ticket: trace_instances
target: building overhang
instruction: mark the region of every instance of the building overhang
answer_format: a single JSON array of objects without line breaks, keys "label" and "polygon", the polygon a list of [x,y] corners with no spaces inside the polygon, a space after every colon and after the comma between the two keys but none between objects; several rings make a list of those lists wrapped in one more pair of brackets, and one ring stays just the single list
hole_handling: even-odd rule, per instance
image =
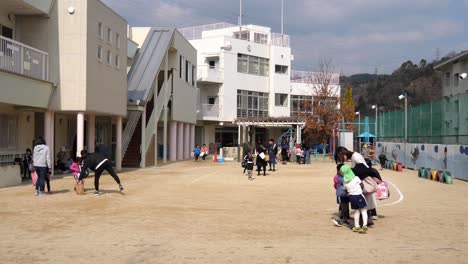
[{"label": "building overhang", "polygon": [[284,127],[299,126],[304,127],[306,123],[306,120],[302,118],[286,117],[282,118],[260,117],[254,117],[250,118],[239,118],[234,121],[235,124],[241,126],[245,126],[268,127]]},{"label": "building overhang", "polygon": [[54,87],[52,83],[45,81],[28,77],[18,74],[0,70],[0,85],[1,89],[0,98],[0,103],[39,108],[47,109],[49,106],[50,99],[54,90]]}]

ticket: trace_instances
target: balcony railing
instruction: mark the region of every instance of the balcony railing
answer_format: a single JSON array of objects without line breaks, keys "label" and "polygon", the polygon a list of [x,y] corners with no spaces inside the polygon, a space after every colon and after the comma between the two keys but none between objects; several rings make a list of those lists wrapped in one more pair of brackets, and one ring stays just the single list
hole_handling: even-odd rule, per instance
[{"label": "balcony railing", "polygon": [[220,110],[219,104],[201,104],[199,107],[198,119],[201,120],[215,120],[219,119],[219,108]]},{"label": "balcony railing", "polygon": [[223,82],[223,72],[218,68],[212,68],[208,65],[202,65],[197,67],[197,75],[198,81],[208,82],[221,83]]},{"label": "balcony railing", "polygon": [[[251,32],[248,35],[244,34],[234,34],[227,32],[226,36],[243,40],[255,42],[263,44],[270,44],[276,46],[290,47],[290,38],[288,35],[277,33],[273,33],[256,31],[245,26],[242,27],[242,32]],[[220,30],[224,29],[233,28],[237,33],[239,30],[239,26],[237,25],[221,22],[223,23],[217,23],[199,26],[183,28],[178,29],[187,40],[193,40],[202,39],[202,35],[204,31]],[[255,33],[260,33],[260,35],[266,35],[270,34],[270,36],[267,40],[262,38],[258,39],[255,38]],[[248,38],[245,37],[248,36]]]},{"label": "balcony railing", "polygon": [[339,74],[337,73],[317,72],[313,72],[299,71],[291,70],[291,82],[294,83],[304,83],[317,84],[328,80],[330,85],[339,85]]},{"label": "balcony railing", "polygon": [[49,76],[49,55],[45,52],[26,45],[11,39],[0,36],[0,69],[16,73],[43,80],[48,80]]}]

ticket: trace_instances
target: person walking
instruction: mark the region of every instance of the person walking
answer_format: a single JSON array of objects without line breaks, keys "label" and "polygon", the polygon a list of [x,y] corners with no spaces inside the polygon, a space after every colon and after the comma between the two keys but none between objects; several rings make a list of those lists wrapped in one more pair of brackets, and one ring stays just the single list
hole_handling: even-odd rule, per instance
[{"label": "person walking", "polygon": [[258,175],[259,176],[261,172],[262,167],[263,169],[263,176],[266,176],[266,168],[267,162],[265,158],[266,158],[266,154],[265,153],[267,150],[263,145],[261,141],[259,140],[255,149],[256,158],[256,162]]},{"label": "person walking", "polygon": [[40,136],[36,141],[35,146],[33,150],[33,165],[38,177],[36,185],[35,195],[40,196],[44,196],[45,183],[46,179],[48,183],[48,191],[50,194],[50,183],[47,178],[51,171],[52,166],[51,165],[50,152],[49,148],[46,144],[45,140]]},{"label": "person walking", "polygon": [[269,171],[275,171],[275,166],[277,162],[278,148],[278,147],[275,142],[274,144],[274,139],[271,138],[269,141],[268,151],[269,157],[269,162],[268,160],[269,166]]},{"label": "person walking", "polygon": [[115,172],[112,166],[110,161],[102,155],[98,153],[89,153],[85,150],[81,150],[81,156],[83,160],[83,165],[78,181],[80,181],[87,176],[86,175],[87,169],[90,169],[95,172],[95,177],[94,181],[95,189],[94,195],[100,195],[99,186],[99,182],[101,174],[105,170],[112,176],[118,185],[120,191],[125,190],[118,176]]}]

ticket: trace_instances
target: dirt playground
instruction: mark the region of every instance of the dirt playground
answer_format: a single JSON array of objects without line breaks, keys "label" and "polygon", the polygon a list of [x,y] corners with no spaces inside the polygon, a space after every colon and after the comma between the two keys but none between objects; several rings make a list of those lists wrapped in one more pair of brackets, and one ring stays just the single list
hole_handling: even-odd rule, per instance
[{"label": "dirt playground", "polygon": [[238,163],[221,163],[188,161],[155,168],[123,172],[119,174],[126,189],[123,193],[118,192],[118,186],[108,174],[101,177],[101,190],[105,194],[93,196],[93,177],[86,181],[87,195],[77,196],[73,191],[73,179],[69,177],[52,180],[53,194],[42,197],[33,196],[33,188],[30,184],[0,190],[0,263],[217,263],[458,263],[468,263],[468,206],[467,201],[468,183],[456,180],[452,186],[417,178],[417,171],[406,170],[402,173],[384,170],[381,176],[391,183],[391,199],[379,201],[378,213],[382,216],[366,234],[357,234],[344,227],[334,227],[330,219],[337,210],[332,178],[336,171],[334,163],[317,162],[310,165],[279,165],[279,170],[264,177],[258,175],[252,182],[246,179]]}]

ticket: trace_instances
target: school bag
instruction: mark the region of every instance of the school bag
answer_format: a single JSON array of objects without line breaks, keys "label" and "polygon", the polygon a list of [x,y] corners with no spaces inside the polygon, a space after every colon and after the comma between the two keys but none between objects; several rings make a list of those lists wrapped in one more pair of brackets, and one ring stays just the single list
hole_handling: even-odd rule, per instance
[{"label": "school bag", "polygon": [[362,190],[363,190],[363,194],[365,194],[365,195],[374,193],[378,190],[378,186],[374,179],[371,177],[367,177],[365,178],[364,178],[361,184]]}]

